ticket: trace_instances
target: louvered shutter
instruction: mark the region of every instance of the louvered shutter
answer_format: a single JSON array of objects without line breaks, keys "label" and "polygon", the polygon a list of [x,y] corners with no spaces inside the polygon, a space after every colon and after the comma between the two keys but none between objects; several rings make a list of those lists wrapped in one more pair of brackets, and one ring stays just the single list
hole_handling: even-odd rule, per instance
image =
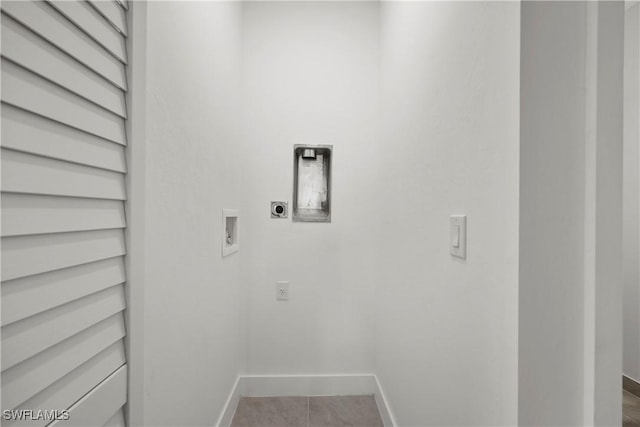
[{"label": "louvered shutter", "polygon": [[[125,425],[123,406],[126,401],[127,366],[123,339],[126,333],[123,312],[125,308],[124,229],[126,114],[125,98],[127,53],[126,1],[2,1],[1,127],[2,303],[2,409],[70,410],[70,420],[52,425]],[[3,426],[48,425],[49,419],[32,421],[3,420]]]}]

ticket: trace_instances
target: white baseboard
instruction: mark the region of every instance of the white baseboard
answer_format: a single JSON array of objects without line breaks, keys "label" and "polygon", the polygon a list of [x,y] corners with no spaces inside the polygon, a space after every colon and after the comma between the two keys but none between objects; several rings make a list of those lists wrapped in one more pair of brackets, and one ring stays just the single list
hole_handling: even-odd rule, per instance
[{"label": "white baseboard", "polygon": [[222,412],[217,421],[215,426],[220,427],[229,427],[231,423],[239,402],[240,396],[240,389],[239,384],[241,376],[239,376],[236,380],[230,392]]},{"label": "white baseboard", "polygon": [[373,394],[375,387],[375,379],[373,375],[368,374],[364,375],[267,375],[245,376],[240,377],[241,395],[253,397],[280,396],[318,396],[341,395],[354,395]]},{"label": "white baseboard", "polygon": [[247,375],[238,377],[230,393],[224,408],[216,424],[219,427],[229,427],[241,396],[252,397],[285,396],[320,396],[343,395],[373,395],[385,427],[392,427],[396,425],[381,388],[375,375],[371,374],[357,374],[353,375]]},{"label": "white baseboard", "polygon": [[374,396],[384,427],[393,427],[398,425],[387,401],[385,395],[379,382],[377,376],[374,376],[375,384],[375,389]]}]

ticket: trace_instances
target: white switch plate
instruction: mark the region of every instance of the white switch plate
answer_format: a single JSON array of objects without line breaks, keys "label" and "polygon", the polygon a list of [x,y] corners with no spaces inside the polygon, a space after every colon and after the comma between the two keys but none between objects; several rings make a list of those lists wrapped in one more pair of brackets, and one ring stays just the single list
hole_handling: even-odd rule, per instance
[{"label": "white switch plate", "polygon": [[462,258],[466,258],[466,215],[450,215],[450,238],[449,242],[451,255]]},{"label": "white switch plate", "polygon": [[287,281],[278,281],[276,284],[276,300],[279,301],[288,301],[289,297],[288,286],[289,288],[289,282]]}]

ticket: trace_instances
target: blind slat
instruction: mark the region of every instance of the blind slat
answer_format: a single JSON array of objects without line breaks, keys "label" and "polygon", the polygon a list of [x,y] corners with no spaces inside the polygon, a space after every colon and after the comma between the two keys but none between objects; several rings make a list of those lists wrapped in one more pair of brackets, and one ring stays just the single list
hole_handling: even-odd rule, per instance
[{"label": "blind slat", "polygon": [[68,427],[73,426],[84,427],[90,425],[104,425],[113,415],[117,410],[123,406],[126,401],[127,387],[127,367],[125,364],[92,390],[84,397],[70,408],[69,420],[54,421],[50,427]]},{"label": "blind slat", "polygon": [[125,333],[124,319],[121,312],[89,328],[19,364],[7,370],[2,373],[2,408],[8,408],[12,409],[29,399],[69,373],[103,350],[124,337]]},{"label": "blind slat", "polygon": [[62,124],[5,104],[1,110],[2,125],[1,134],[3,147],[47,157],[119,172],[126,172],[125,152],[123,146]]},{"label": "blind slat", "polygon": [[125,227],[124,205],[121,201],[81,198],[41,196],[11,193],[3,193],[1,197],[3,210],[1,220],[1,226],[2,237],[80,231],[121,228]]},{"label": "blind slat", "polygon": [[3,307],[2,312],[2,326],[7,325],[42,312],[124,282],[125,278],[124,262],[122,256],[108,259],[82,265],[3,282],[1,286],[1,291]]},{"label": "blind slat", "polygon": [[87,3],[82,1],[54,0],[49,0],[51,5],[73,22],[108,51],[123,63],[127,64],[125,37],[121,34],[111,25],[92,7]]},{"label": "blind slat", "polygon": [[90,4],[114,26],[121,33],[126,36],[127,34],[126,16],[125,11],[115,0],[90,0]]},{"label": "blind slat", "polygon": [[9,280],[59,269],[75,266],[126,254],[125,249],[124,235],[122,229],[112,230],[91,231],[72,233],[65,233],[50,235],[40,235],[2,238],[2,280]]},{"label": "blind slat", "polygon": [[[123,340],[119,340],[84,363],[19,406],[15,409],[54,408],[66,409],[70,407],[90,390],[114,372],[125,363],[125,350]],[[44,420],[27,420],[21,421],[17,420],[3,421],[3,427],[44,427],[50,421]]]},{"label": "blind slat", "polygon": [[41,157],[9,150],[2,149],[1,170],[2,181],[1,185],[2,191],[20,193],[84,197],[123,200],[126,198],[125,189],[124,174]]},{"label": "blind slat", "polygon": [[47,3],[39,1],[6,1],[1,4],[2,11],[73,57],[121,89],[126,90],[126,80],[125,65],[110,54],[96,42],[84,33]]},{"label": "blind slat", "polygon": [[39,75],[95,103],[121,117],[126,118],[125,92],[111,84],[104,79],[63,52],[55,48],[38,36],[8,16],[2,14],[1,23],[3,45],[2,46],[2,56]]},{"label": "blind slat", "polygon": [[2,57],[2,101],[43,116],[96,135],[120,144],[126,144],[126,137],[123,118],[94,104],[43,78],[7,60]]},{"label": "blind slat", "polygon": [[117,285],[27,318],[9,325],[2,328],[2,367],[3,371],[31,357],[110,316],[123,310],[125,306],[124,290],[122,285]]}]

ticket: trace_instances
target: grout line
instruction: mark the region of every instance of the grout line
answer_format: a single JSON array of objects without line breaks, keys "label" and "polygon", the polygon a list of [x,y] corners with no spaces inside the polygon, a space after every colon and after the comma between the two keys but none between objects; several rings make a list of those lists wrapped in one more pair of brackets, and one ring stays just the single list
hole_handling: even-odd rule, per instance
[{"label": "grout line", "polygon": [[623,375],[623,390],[630,393],[631,394],[635,397],[636,397],[640,398],[640,383],[634,379],[625,375]]},{"label": "grout line", "polygon": [[627,421],[632,423],[633,426],[637,426],[640,425],[640,423],[633,418],[632,418],[628,416],[624,416],[623,419],[623,421]]},{"label": "grout line", "polygon": [[311,397],[307,396],[307,427],[309,427],[310,413],[310,398]]},{"label": "grout line", "polygon": [[[628,414],[628,411],[625,410],[627,405],[624,405],[623,410],[623,421],[629,420],[630,421],[635,425],[640,425],[640,421],[636,419]],[[638,402],[640,402],[640,398],[639,398],[634,394],[626,390],[623,390],[623,394],[629,394],[634,401],[635,402],[631,405],[634,409],[638,407]]]},{"label": "grout line", "polygon": [[622,394],[625,395],[625,394],[629,396],[630,399],[633,399],[634,402],[640,402],[640,397],[637,396],[629,391],[625,390],[624,390]]}]

